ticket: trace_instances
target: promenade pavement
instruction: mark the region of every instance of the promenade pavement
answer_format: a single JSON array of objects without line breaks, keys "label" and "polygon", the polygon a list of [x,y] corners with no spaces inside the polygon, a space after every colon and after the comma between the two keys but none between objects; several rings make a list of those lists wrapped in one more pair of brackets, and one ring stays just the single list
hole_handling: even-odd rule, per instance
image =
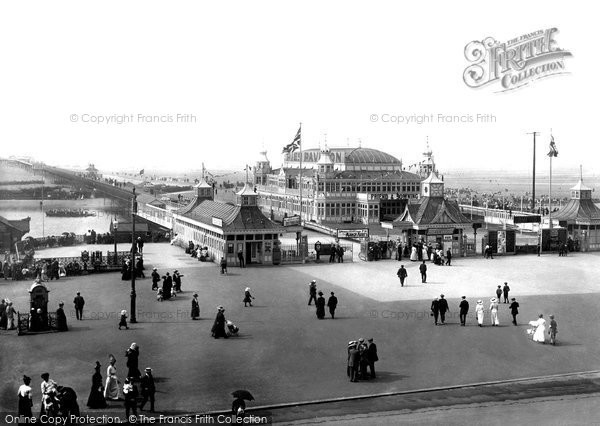
[{"label": "promenade pavement", "polygon": [[[83,409],[89,390],[95,361],[100,360],[104,377],[109,352],[117,357],[118,375],[122,381],[126,372],[124,353],[133,341],[141,345],[140,368],[153,367],[157,381],[157,410],[166,414],[225,409],[231,404],[230,392],[241,387],[252,391],[258,405],[390,392],[430,387],[600,369],[598,346],[600,331],[591,325],[597,321],[597,281],[594,273],[600,254],[577,254],[563,259],[556,256],[511,256],[485,260],[480,258],[456,259],[451,267],[429,265],[428,284],[420,284],[416,263],[405,262],[409,272],[408,287],[401,288],[395,273],[400,262],[388,261],[266,267],[230,268],[229,276],[221,276],[215,264],[198,262],[185,255],[182,249],[165,244],[147,244],[144,250],[148,276],[154,264],[161,273],[178,268],[183,275],[183,293],[171,301],[157,302],[149,279],[137,280],[137,322],[128,331],[117,329],[118,311],[129,308],[129,282],[121,281],[118,273],[98,274],[50,282],[50,306],[54,310],[59,300],[65,300],[71,330],[67,332],[16,337],[13,332],[0,332],[2,347],[0,409],[16,409],[16,390],[24,373],[34,378],[35,410],[39,409],[39,374],[47,370],[57,382],[76,388]],[[538,313],[555,314],[559,325],[559,346],[534,344],[526,334],[527,325],[512,326],[507,305],[500,305],[501,327],[476,327],[473,310],[477,298],[484,298],[487,307],[497,285],[508,280],[512,294],[521,304],[520,325],[536,318]],[[378,379],[351,384],[346,377],[346,344],[360,337],[373,337],[379,348]],[[308,306],[308,282],[314,278],[327,297],[332,290],[340,300],[335,320],[317,320],[313,306]],[[226,307],[225,316],[241,327],[240,336],[226,340],[209,337],[217,305]],[[9,297],[20,311],[28,310],[28,282],[0,281],[0,297]],[[435,327],[429,315],[430,299],[444,292],[451,307],[447,325]],[[471,303],[467,327],[458,327],[457,306],[461,295],[466,295]],[[84,321],[76,321],[71,302],[77,290],[86,298]],[[201,321],[191,321],[189,316],[192,293],[200,293]],[[253,308],[242,306],[243,290],[248,285],[256,299]],[[112,403],[107,412],[123,412],[122,403]]]}]

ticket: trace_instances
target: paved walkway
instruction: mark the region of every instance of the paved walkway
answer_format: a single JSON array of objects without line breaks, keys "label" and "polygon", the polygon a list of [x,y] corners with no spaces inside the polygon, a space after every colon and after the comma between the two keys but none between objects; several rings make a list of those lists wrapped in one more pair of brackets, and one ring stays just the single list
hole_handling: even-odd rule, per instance
[{"label": "paved walkway", "polygon": [[[137,323],[127,331],[117,330],[118,311],[129,308],[129,282],[123,282],[116,272],[50,282],[50,305],[53,310],[59,300],[65,300],[69,316],[70,332],[17,337],[13,332],[0,332],[2,347],[0,409],[16,409],[15,394],[23,374],[31,375],[36,393],[34,411],[39,409],[39,374],[47,370],[60,383],[76,388],[82,402],[87,398],[95,360],[102,362],[104,371],[109,352],[116,355],[119,378],[126,374],[124,352],[134,340],[141,346],[140,367],[153,366],[158,381],[157,409],[164,413],[182,413],[228,408],[232,389],[248,388],[257,398],[250,406],[407,390],[419,388],[600,369],[600,329],[589,325],[597,321],[596,279],[592,274],[600,254],[581,254],[563,259],[555,256],[514,256],[495,259],[457,259],[454,267],[430,267],[429,284],[419,284],[416,264],[409,264],[409,286],[401,289],[395,274],[399,262],[389,261],[268,267],[230,268],[230,276],[220,276],[217,265],[193,261],[181,249],[165,244],[145,245],[147,268],[157,265],[161,273],[178,268],[184,275],[182,294],[172,301],[158,303],[147,279],[137,281]],[[460,296],[491,298],[496,285],[507,280],[521,304],[521,324],[536,318],[539,312],[557,314],[560,346],[534,344],[525,333],[527,326],[510,326],[508,307],[502,305],[500,313],[501,328],[477,328],[471,310],[467,327],[459,327],[456,309]],[[359,337],[374,337],[379,349],[378,380],[351,384],[346,376],[346,343]],[[313,306],[307,306],[308,282],[314,277],[326,295],[333,290],[340,300],[336,320],[317,320]],[[227,340],[210,339],[210,330],[218,304],[226,307],[226,316],[240,326],[240,337]],[[434,327],[428,313],[430,299],[443,291],[449,300],[451,311],[446,327]],[[28,282],[0,282],[0,297],[10,297],[20,311],[28,309]],[[75,321],[71,303],[77,290],[86,298],[84,321]],[[189,314],[192,292],[200,293],[201,321],[190,321]],[[256,298],[254,307],[244,308],[242,301],[244,287],[249,286]],[[121,404],[112,404],[106,412],[123,412]]]}]

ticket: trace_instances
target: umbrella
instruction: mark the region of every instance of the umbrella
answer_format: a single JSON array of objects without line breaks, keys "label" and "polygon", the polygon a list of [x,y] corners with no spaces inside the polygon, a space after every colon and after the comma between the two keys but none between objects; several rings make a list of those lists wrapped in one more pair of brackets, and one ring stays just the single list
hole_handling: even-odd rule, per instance
[{"label": "umbrella", "polygon": [[234,398],[238,398],[250,401],[254,400],[254,398],[250,392],[246,390],[237,390],[231,393]]}]

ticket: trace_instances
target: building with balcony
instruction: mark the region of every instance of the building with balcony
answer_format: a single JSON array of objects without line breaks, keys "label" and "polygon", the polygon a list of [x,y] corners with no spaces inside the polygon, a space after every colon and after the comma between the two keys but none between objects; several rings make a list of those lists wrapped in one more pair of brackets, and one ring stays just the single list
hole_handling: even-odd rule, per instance
[{"label": "building with balcony", "polygon": [[264,151],[256,163],[253,172],[255,188],[258,195],[258,204],[261,210],[272,219],[282,220],[283,218],[301,214],[303,220],[319,223],[360,223],[364,224],[377,223],[386,216],[396,217],[401,214],[408,200],[417,198],[420,194],[422,178],[418,174],[405,171],[401,161],[391,155],[375,149],[358,147],[354,148],[309,149],[302,152],[302,163],[299,150],[285,155],[283,165],[278,169],[273,169]]}]

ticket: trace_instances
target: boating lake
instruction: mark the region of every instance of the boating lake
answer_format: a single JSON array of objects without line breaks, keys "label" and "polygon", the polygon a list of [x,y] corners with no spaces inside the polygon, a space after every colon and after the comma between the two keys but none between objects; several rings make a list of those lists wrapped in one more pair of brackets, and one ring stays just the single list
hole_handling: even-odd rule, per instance
[{"label": "boating lake", "polygon": [[[39,200],[0,200],[0,215],[10,219],[20,219],[31,216],[30,233],[26,236],[38,237],[54,235],[58,236],[65,232],[72,232],[76,234],[84,234],[89,230],[93,229],[99,234],[109,232],[109,224],[116,214],[119,220],[130,220],[129,209],[125,206],[119,205],[111,199],[101,198],[79,200],[45,200],[42,209]],[[81,209],[95,213],[95,216],[79,217],[54,217],[46,216],[44,212],[52,209]]]}]

